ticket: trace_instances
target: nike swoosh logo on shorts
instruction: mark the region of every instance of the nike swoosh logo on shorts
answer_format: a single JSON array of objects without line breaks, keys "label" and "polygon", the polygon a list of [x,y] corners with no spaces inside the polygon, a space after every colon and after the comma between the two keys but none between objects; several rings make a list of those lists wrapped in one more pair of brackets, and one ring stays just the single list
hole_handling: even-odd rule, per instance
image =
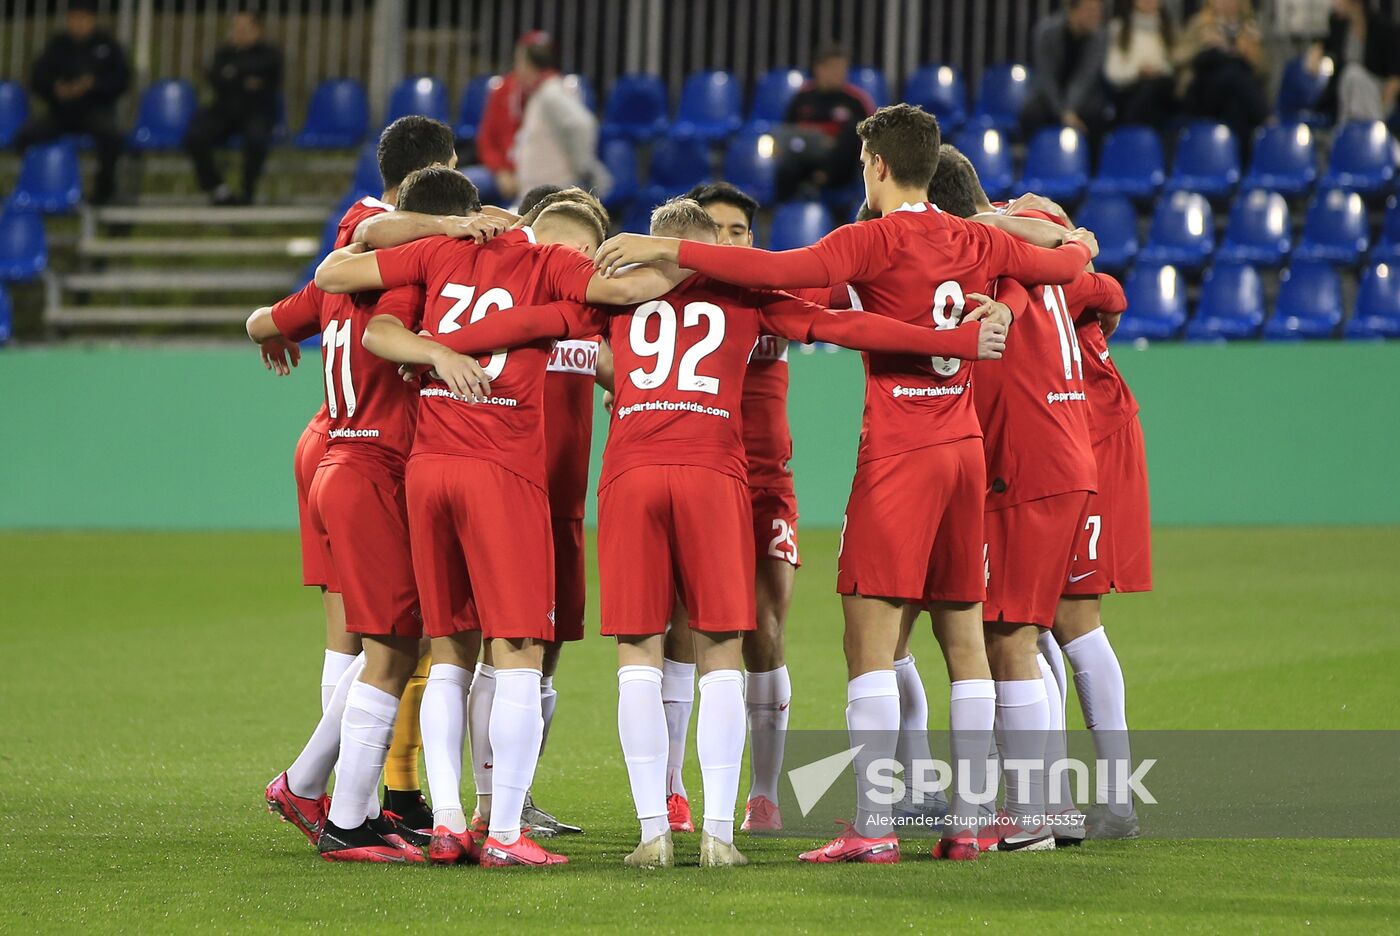
[{"label": "nike swoosh logo on shorts", "polygon": [[1069,575],[1068,580],[1071,584],[1076,583],[1094,574],[1096,570],[1090,570],[1090,571],[1077,576],[1072,574]]}]

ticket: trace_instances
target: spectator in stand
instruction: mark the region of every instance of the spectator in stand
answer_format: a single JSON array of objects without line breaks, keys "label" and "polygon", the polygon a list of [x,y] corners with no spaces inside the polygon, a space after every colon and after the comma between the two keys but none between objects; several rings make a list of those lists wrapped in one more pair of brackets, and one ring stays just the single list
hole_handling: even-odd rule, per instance
[{"label": "spectator in stand", "polygon": [[98,172],[92,202],[99,205],[110,201],[115,192],[117,163],[123,148],[123,136],[117,125],[115,114],[116,103],[129,88],[130,72],[125,52],[110,33],[99,29],[93,0],[73,0],[69,3],[64,31],[51,38],[33,65],[30,85],[33,93],[47,104],[47,113],[31,118],[18,132],[15,142],[19,150],[69,134],[92,136],[98,160]]},{"label": "spectator in stand", "polygon": [[1265,80],[1269,64],[1263,47],[1260,28],[1249,0],[1209,0],[1188,22],[1173,54],[1179,70],[1178,88],[1183,94],[1183,110],[1192,117],[1220,121],[1233,130],[1242,147],[1247,149],[1254,129],[1266,119],[1269,110],[1265,92]]},{"label": "spectator in stand", "polygon": [[1334,0],[1327,39],[1310,47],[1306,62],[1312,74],[1318,74],[1324,56],[1331,59],[1334,69],[1322,102],[1322,108],[1335,115],[1338,124],[1353,120],[1383,120],[1395,109],[1400,90],[1400,29],[1370,7],[1365,0]]},{"label": "spectator in stand", "polygon": [[[193,161],[198,183],[216,205],[251,204],[270,148],[278,119],[278,101],[283,65],[281,52],[265,40],[260,14],[244,10],[232,16],[228,42],[217,49],[207,75],[214,97],[212,102],[195,112],[184,143]],[[226,185],[216,159],[215,147],[236,135],[241,136],[243,145],[242,193],[236,196]]]},{"label": "spectator in stand", "polygon": [[793,198],[805,187],[817,189],[839,189],[851,184],[858,173],[861,144],[855,125],[875,111],[874,102],[866,92],[848,81],[850,62],[848,54],[840,46],[828,46],[817,50],[812,67],[812,79],[805,83],[789,103],[783,123],[806,133],[809,138],[793,138],[780,158],[775,181],[776,196],[780,202]]},{"label": "spectator in stand", "polygon": [[[477,159],[493,174],[498,191],[506,201],[514,200],[523,190],[516,175],[517,168],[513,156],[514,142],[524,116],[526,91],[517,72],[513,70],[502,77],[502,82],[490,94],[484,109],[476,140]],[[523,50],[539,45],[553,46],[547,33],[537,30],[524,33],[517,42],[514,63],[520,63]]]},{"label": "spectator in stand", "polygon": [[1103,78],[1107,42],[1104,26],[1104,0],[1067,0],[1062,11],[1041,21],[1035,26],[1032,48],[1032,87],[1022,114],[1022,121],[1027,133],[1045,125],[1065,125],[1096,139],[1106,123],[1108,101]]},{"label": "spectator in stand", "polygon": [[1172,56],[1174,25],[1161,0],[1118,0],[1118,11],[1109,28],[1105,75],[1111,87],[1117,122],[1121,124],[1140,124],[1164,131],[1175,112],[1175,86]]},{"label": "spectator in stand", "polygon": [[577,186],[605,198],[613,181],[597,156],[598,122],[576,91],[567,86],[559,69],[557,53],[552,39],[545,33],[534,33],[530,42],[523,42],[516,47],[513,72],[525,102],[520,124],[510,153],[514,164],[516,190],[510,197],[540,185]]}]

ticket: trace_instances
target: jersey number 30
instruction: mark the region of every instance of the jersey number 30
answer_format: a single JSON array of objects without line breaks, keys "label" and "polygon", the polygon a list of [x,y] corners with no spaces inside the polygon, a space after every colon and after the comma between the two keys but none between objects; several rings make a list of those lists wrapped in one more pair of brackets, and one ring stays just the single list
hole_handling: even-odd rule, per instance
[{"label": "jersey number 30", "polygon": [[[469,324],[479,321],[493,309],[511,308],[514,304],[513,296],[505,289],[497,287],[486,290],[477,299],[475,286],[467,286],[448,282],[443,287],[441,296],[457,300],[439,322],[438,334],[447,334],[461,329],[464,325],[458,320],[470,306]],[[494,380],[499,378],[507,362],[507,351],[501,351],[491,355],[483,370],[488,379]]]}]

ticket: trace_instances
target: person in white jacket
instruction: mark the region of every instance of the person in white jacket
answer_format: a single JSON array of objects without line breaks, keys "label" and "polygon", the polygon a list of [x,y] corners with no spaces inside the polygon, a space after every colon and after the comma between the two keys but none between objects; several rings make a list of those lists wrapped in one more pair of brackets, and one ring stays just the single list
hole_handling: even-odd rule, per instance
[{"label": "person in white jacket", "polygon": [[526,192],[538,185],[579,186],[605,198],[612,185],[611,177],[597,156],[598,119],[586,106],[579,92],[559,71],[557,53],[552,42],[536,42],[517,46],[514,67],[517,78],[527,90],[521,125],[514,141],[513,152],[520,192]]}]

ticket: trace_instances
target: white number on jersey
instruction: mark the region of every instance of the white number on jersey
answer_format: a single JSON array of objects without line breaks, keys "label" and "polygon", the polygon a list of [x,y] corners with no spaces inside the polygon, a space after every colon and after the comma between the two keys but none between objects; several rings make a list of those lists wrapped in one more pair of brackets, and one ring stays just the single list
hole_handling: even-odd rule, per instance
[{"label": "white number on jersey", "polygon": [[[948,330],[959,326],[965,303],[965,296],[958,282],[948,281],[943,283],[935,290],[932,309],[932,316],[936,330]],[[950,377],[958,373],[962,363],[961,359],[933,356],[930,364],[936,373],[944,377]]]},{"label": "white number on jersey", "polygon": [[[447,334],[463,328],[460,317],[471,306],[468,324],[481,320],[490,310],[510,308],[514,305],[513,296],[506,290],[500,287],[488,289],[477,299],[475,286],[467,286],[447,282],[440,293],[444,297],[457,300],[440,321],[437,334]],[[498,379],[507,362],[507,351],[501,351],[491,355],[483,370],[489,380]]]},{"label": "white number on jersey", "polygon": [[1090,536],[1088,544],[1088,559],[1095,562],[1098,558],[1098,544],[1101,532],[1102,524],[1101,515],[1089,515],[1086,521],[1085,530],[1090,531]]},{"label": "white number on jersey", "polygon": [[[655,389],[666,382],[674,365],[678,330],[676,311],[670,303],[663,300],[654,300],[638,306],[634,313],[629,330],[629,344],[638,357],[656,357],[655,365],[649,369],[638,367],[629,372],[629,378],[639,389]],[[708,328],[704,336],[682,355],[677,376],[677,388],[682,391],[718,394],[720,386],[719,378],[698,374],[700,363],[721,345],[726,331],[724,312],[719,306],[707,302],[692,302],[685,305],[683,312],[683,328],[699,327],[703,319]],[[658,322],[658,333],[655,341],[647,338],[648,322],[654,316]]]},{"label": "white number on jersey", "polygon": [[798,562],[797,545],[795,539],[796,530],[783,518],[774,518],[772,522],[772,530],[776,533],[768,545],[768,557],[782,559],[794,564]]},{"label": "white number on jersey", "polygon": [[1074,370],[1077,366],[1079,380],[1083,380],[1082,358],[1074,324],[1068,313],[1068,304],[1061,286],[1045,285],[1043,289],[1043,303],[1054,319],[1058,334],[1064,372],[1066,380],[1074,379]]},{"label": "white number on jersey", "polygon": [[[351,320],[341,321],[332,320],[326,327],[323,335],[325,388],[328,411],[331,418],[339,418],[339,396],[343,395],[345,406],[345,418],[353,417],[356,406],[356,396],[352,379],[350,345],[352,334]],[[339,380],[341,393],[337,392],[335,363],[338,352],[340,357]]]}]

